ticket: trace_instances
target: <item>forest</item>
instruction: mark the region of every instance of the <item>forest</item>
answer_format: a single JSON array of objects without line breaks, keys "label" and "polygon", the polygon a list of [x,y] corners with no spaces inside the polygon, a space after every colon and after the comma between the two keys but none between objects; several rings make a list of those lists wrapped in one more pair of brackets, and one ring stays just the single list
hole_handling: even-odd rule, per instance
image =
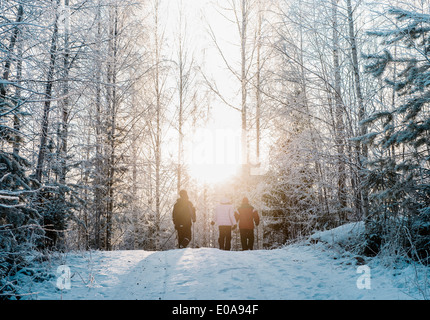
[{"label": "forest", "polygon": [[356,248],[368,256],[383,253],[402,256],[428,264],[430,245],[430,2],[426,0],[175,0],[0,0],[0,295],[14,290],[13,276],[28,263],[28,255],[66,250],[168,250],[176,247],[171,211],[181,189],[186,189],[196,208],[197,220],[193,228],[192,247],[214,247],[214,232],[210,224],[213,209],[221,196],[227,195],[237,207],[245,194],[263,218],[257,235],[258,249],[270,249],[307,236],[317,230],[325,230],[351,222],[365,222],[365,232]]}]

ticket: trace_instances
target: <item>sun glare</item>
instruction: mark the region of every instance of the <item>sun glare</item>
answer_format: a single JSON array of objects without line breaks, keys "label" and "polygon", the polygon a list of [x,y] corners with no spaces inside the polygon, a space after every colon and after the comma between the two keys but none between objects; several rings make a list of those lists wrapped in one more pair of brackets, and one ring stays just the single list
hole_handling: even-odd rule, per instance
[{"label": "sun glare", "polygon": [[213,126],[208,127],[196,130],[188,148],[188,152],[189,158],[187,162],[191,176],[201,183],[215,183],[224,182],[231,178],[238,173],[241,166],[241,154],[240,131],[227,128],[217,128]]},{"label": "sun glare", "polygon": [[224,182],[226,182],[237,174],[240,166],[230,165],[218,165],[214,164],[212,165],[208,164],[206,165],[194,165],[190,167],[191,176],[199,182],[205,184],[214,184]]},{"label": "sun glare", "polygon": [[[205,124],[203,128],[195,129],[191,132],[185,132],[185,137],[182,156],[191,178],[202,184],[206,184],[226,182],[240,172],[242,163],[241,146],[241,120],[240,113],[224,103],[215,100],[211,101],[209,123]],[[216,87],[222,94],[225,100],[231,105],[241,105],[237,94],[236,79],[231,75],[231,71],[226,68],[225,62],[215,47],[212,38],[208,32],[207,27],[208,23],[217,35],[217,41],[222,43],[224,53],[234,60],[236,56],[240,58],[240,52],[234,44],[235,39],[231,30],[231,25],[225,21],[225,16],[213,13],[219,0],[190,0],[179,3],[179,6],[169,4],[166,8],[164,17],[174,40],[177,36],[179,13],[182,9],[186,17],[187,24],[183,31],[187,35],[187,39],[191,39],[189,45],[193,52],[201,52],[203,55],[197,55],[197,59],[202,59],[198,62],[210,81],[216,82]]]}]

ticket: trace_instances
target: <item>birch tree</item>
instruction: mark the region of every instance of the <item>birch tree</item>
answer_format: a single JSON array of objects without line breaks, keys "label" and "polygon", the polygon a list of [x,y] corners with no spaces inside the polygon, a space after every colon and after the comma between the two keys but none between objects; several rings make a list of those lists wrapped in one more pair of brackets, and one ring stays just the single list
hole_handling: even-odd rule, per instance
[{"label": "birch tree", "polygon": [[179,14],[177,24],[179,28],[176,36],[177,50],[176,66],[177,78],[178,109],[177,113],[178,125],[178,144],[177,167],[177,192],[179,192],[184,186],[186,182],[184,172],[185,167],[184,160],[184,143],[186,124],[186,120],[191,115],[198,112],[194,107],[197,99],[197,86],[195,81],[196,75],[196,69],[188,32],[189,25],[188,25],[185,11],[186,7],[181,0],[178,5]]},{"label": "birch tree", "polygon": [[[215,47],[224,62],[226,67],[239,82],[240,101],[238,102],[238,106],[231,102],[224,95],[226,94],[219,91],[216,86],[209,84],[209,86],[223,102],[241,114],[241,156],[242,170],[243,177],[249,176],[250,170],[249,162],[250,158],[249,151],[249,121],[248,117],[249,109],[249,97],[250,83],[252,76],[252,71],[251,66],[253,66],[255,49],[256,49],[255,42],[251,41],[255,39],[255,35],[257,31],[250,28],[252,19],[254,18],[256,7],[255,1],[247,0],[233,0],[228,2],[227,6],[220,6],[227,23],[230,22],[237,29],[236,37],[239,50],[237,57],[229,57],[224,51],[212,27],[209,25],[209,33]],[[239,65],[239,69],[234,67],[235,63]]]}]

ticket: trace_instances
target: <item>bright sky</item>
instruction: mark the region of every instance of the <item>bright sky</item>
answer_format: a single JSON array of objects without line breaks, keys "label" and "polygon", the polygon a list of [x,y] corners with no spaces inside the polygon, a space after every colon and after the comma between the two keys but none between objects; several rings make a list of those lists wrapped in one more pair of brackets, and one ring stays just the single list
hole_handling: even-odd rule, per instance
[{"label": "bright sky", "polygon": [[[241,165],[240,138],[241,122],[240,113],[223,103],[218,99],[214,99],[211,106],[212,111],[211,120],[205,128],[201,128],[193,133],[186,133],[188,139],[185,143],[185,162],[189,167],[191,175],[201,183],[213,183],[223,181],[236,174]],[[219,90],[230,103],[240,106],[239,95],[237,91],[239,84],[232,74],[227,68],[208,33],[209,24],[216,35],[226,57],[232,61],[240,57],[239,47],[232,45],[235,41],[233,37],[237,32],[226,19],[215,10],[216,5],[213,0],[182,0],[187,23],[187,35],[189,39],[188,45],[192,47],[197,64],[201,66],[208,78],[213,80]],[[180,1],[168,1],[168,19],[168,29],[178,32],[178,16]]]}]

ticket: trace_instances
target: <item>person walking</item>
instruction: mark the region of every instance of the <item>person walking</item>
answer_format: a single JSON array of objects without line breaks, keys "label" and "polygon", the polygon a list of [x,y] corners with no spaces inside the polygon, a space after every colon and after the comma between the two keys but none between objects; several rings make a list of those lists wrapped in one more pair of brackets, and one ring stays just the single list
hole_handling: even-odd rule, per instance
[{"label": "person walking", "polygon": [[255,226],[259,226],[260,220],[258,213],[254,208],[254,207],[249,204],[248,198],[244,197],[240,206],[235,213],[235,217],[239,224],[239,228],[240,236],[241,240],[242,250],[253,250],[254,238],[254,222]]},{"label": "person walking", "polygon": [[176,202],[173,209],[173,215],[172,213],[173,221],[178,237],[178,247],[183,248],[187,247],[192,237],[191,226],[192,228],[192,223],[196,222],[196,212],[195,208],[189,198],[186,190],[181,190],[179,193],[180,198]]},{"label": "person walking", "polygon": [[221,199],[220,204],[215,208],[213,218],[212,225],[217,224],[219,228],[219,239],[218,237],[219,248],[222,250],[227,250],[227,251],[231,249],[231,231],[236,228],[236,221],[234,215],[234,209],[228,198],[224,197],[226,198]]}]

